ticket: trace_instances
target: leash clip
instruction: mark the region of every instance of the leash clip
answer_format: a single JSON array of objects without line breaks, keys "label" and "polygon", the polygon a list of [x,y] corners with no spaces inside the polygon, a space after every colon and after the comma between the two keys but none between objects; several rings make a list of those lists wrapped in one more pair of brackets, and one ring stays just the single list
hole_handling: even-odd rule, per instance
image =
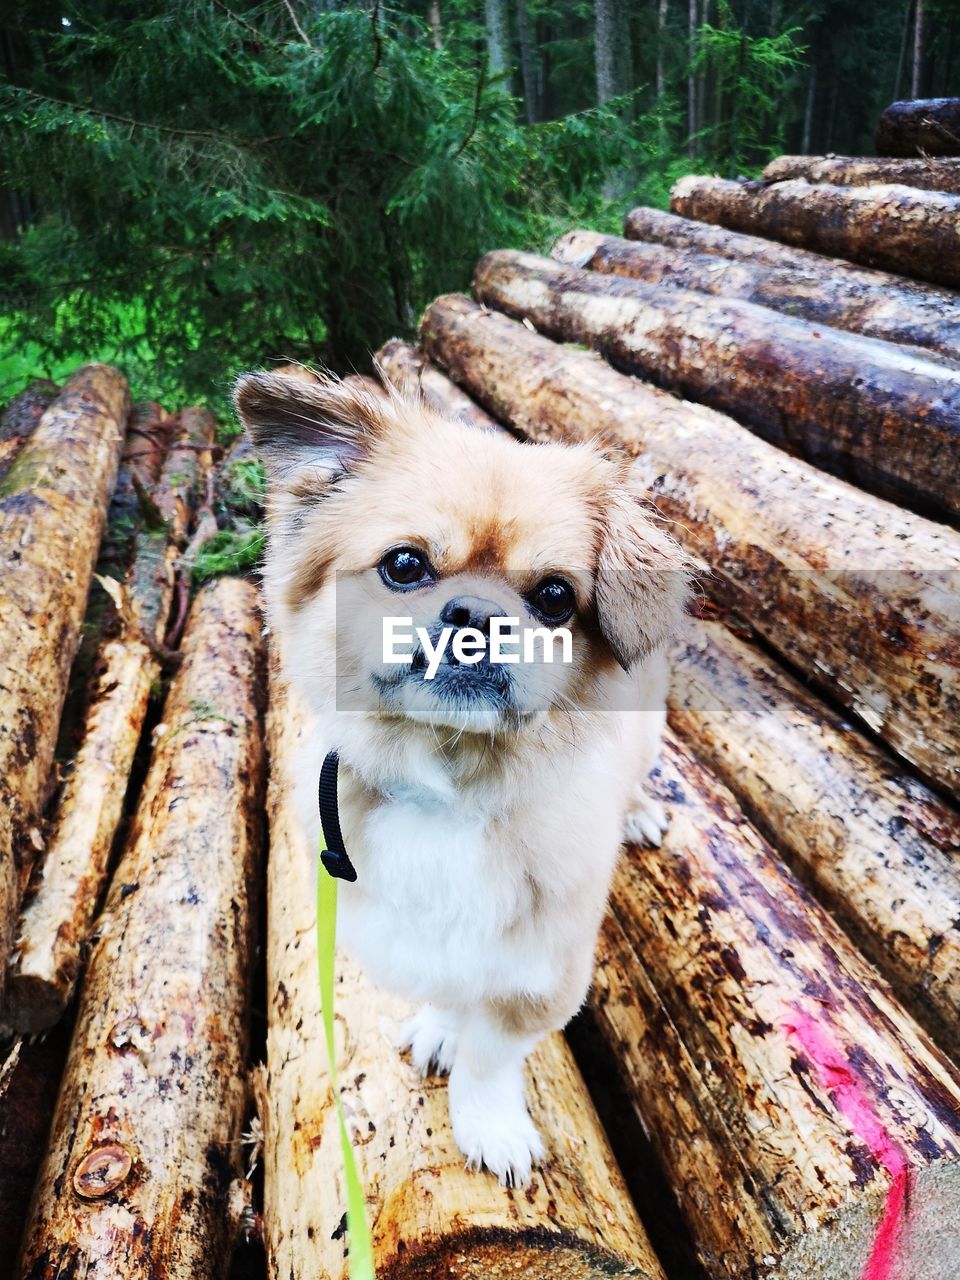
[{"label": "leash clip", "polygon": [[324,847],[320,851],[320,860],[330,877],[352,882],[357,881],[357,873],[345,849],[339,818],[338,805],[338,776],[339,758],[337,750],[331,750],[325,757],[321,770],[318,789],[319,808]]}]

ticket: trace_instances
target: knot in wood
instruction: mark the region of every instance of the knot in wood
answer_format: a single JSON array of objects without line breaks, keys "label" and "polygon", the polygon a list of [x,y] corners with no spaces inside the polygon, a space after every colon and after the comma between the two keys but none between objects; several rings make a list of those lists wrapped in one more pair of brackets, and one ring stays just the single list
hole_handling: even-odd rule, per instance
[{"label": "knot in wood", "polygon": [[132,1166],[132,1157],[128,1149],[119,1143],[111,1142],[91,1149],[83,1156],[74,1173],[73,1185],[76,1192],[82,1199],[96,1199],[106,1195],[117,1189],[129,1176]]}]

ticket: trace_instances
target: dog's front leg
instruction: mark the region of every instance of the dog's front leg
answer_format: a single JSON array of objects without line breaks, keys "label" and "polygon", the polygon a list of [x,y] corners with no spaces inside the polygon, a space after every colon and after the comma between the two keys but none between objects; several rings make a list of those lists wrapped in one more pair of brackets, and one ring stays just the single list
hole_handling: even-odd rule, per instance
[{"label": "dog's front leg", "polygon": [[454,1137],[471,1168],[487,1167],[503,1185],[524,1186],[529,1180],[533,1166],[544,1154],[543,1144],[528,1113],[524,1095],[524,1062],[540,1037],[515,1034],[507,1029],[493,1012],[483,1009],[469,1013],[460,1029],[456,1055],[449,1082],[449,1101]]}]

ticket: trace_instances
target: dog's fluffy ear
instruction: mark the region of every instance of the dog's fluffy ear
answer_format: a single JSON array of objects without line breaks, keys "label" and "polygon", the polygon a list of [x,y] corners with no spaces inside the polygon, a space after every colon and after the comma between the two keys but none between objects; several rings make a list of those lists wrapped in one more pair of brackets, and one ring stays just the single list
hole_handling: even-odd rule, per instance
[{"label": "dog's fluffy ear", "polygon": [[388,406],[359,382],[345,381],[323,374],[292,372],[243,374],[234,385],[234,401],[239,417],[273,477],[288,481],[308,468],[328,480],[365,457],[385,429]]},{"label": "dog's fluffy ear", "polygon": [[621,666],[627,671],[667,643],[678,630],[690,588],[691,565],[680,546],[644,512],[640,498],[627,487],[618,487],[608,496],[603,513],[604,526],[598,557],[595,594],[599,628]]}]

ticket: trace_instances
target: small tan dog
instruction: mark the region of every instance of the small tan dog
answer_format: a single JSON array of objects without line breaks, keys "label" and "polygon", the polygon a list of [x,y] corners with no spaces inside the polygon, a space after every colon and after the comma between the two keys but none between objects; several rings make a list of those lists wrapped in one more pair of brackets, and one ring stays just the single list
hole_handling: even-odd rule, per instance
[{"label": "small tan dog", "polygon": [[[485,1165],[504,1182],[524,1183],[544,1150],[524,1102],[523,1062],[542,1035],[563,1027],[584,1001],[614,863],[623,837],[660,842],[665,816],[639,785],[655,759],[664,718],[665,646],[678,624],[688,589],[686,558],[625,485],[623,470],[589,446],[528,445],[445,418],[418,401],[323,377],[313,383],[280,374],[250,374],[236,384],[236,408],[269,469],[269,544],[264,573],[270,624],[282,637],[289,675],[316,713],[317,734],[297,768],[301,817],[314,847],[319,833],[317,779],[327,751],[340,751],[340,823],[358,878],[340,892],[340,938],[375,981],[422,1005],[404,1036],[419,1069],[448,1071],[453,1134],[471,1166]],[[523,634],[569,633],[569,661],[496,662],[492,636],[502,619],[514,619]],[[405,663],[387,662],[381,623],[389,615],[422,629]],[[475,657],[438,651],[440,636],[481,636]]]}]

